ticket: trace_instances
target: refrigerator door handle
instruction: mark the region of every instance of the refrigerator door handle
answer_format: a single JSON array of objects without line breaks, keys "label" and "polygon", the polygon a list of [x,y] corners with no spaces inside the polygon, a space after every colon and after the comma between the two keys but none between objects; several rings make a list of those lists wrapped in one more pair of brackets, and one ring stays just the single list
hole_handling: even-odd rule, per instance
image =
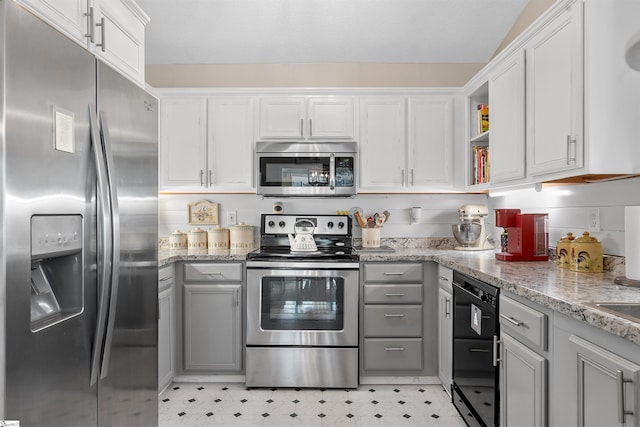
[{"label": "refrigerator door handle", "polygon": [[99,116],[100,124],[100,133],[104,151],[106,164],[106,172],[109,184],[109,195],[111,207],[112,249],[111,293],[109,300],[109,311],[107,321],[107,325],[100,379],[107,377],[116,315],[120,267],[120,223],[119,210],[116,186],[113,177],[113,158],[111,150],[109,131],[106,117],[101,111]]},{"label": "refrigerator door handle", "polygon": [[96,170],[98,191],[97,192],[99,214],[103,221],[98,224],[99,240],[102,244],[101,258],[102,270],[99,281],[100,289],[97,314],[97,318],[92,355],[90,385],[93,386],[97,381],[102,353],[105,334],[110,285],[112,250],[112,233],[110,217],[112,213],[108,195],[108,185],[105,167],[105,161],[96,121],[96,116],[93,106],[89,105],[90,134]]}]

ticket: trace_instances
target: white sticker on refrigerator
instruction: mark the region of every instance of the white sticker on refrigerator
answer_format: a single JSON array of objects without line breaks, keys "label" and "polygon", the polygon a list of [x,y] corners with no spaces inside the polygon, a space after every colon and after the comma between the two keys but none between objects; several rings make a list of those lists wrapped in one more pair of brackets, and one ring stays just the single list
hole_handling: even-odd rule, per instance
[{"label": "white sticker on refrigerator", "polygon": [[74,118],[73,113],[62,111],[59,109],[54,109],[54,149],[61,151],[71,153],[75,153],[74,134]]},{"label": "white sticker on refrigerator", "polygon": [[481,309],[476,306],[472,304],[471,305],[471,328],[479,335],[481,335],[481,331],[482,331],[481,327],[482,315]]}]

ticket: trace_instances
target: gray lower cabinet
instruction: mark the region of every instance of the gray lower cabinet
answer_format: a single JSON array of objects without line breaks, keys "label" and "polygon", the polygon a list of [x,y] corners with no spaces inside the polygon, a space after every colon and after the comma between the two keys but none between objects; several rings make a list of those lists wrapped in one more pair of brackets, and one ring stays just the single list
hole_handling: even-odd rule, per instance
[{"label": "gray lower cabinet", "polygon": [[574,320],[560,319],[565,324],[556,326],[555,342],[556,350],[554,384],[554,390],[558,398],[562,398],[562,404],[554,407],[552,425],[608,426],[640,426],[640,346],[625,340],[584,325],[578,325]]},{"label": "gray lower cabinet", "polygon": [[166,388],[171,382],[174,376],[175,362],[175,306],[173,265],[163,267],[159,270],[158,297],[158,391],[160,392]]},{"label": "gray lower cabinet", "polygon": [[[435,375],[437,371],[437,304],[436,267],[435,263],[420,263],[366,262],[362,264],[361,347],[361,375]],[[425,279],[427,270],[429,280]]]},{"label": "gray lower cabinet", "polygon": [[526,305],[511,298],[503,292],[500,296],[500,338],[501,342],[500,365],[500,425],[505,426],[515,425],[542,426],[548,425],[548,407],[547,403],[548,395],[548,351],[548,316],[531,305]]},{"label": "gray lower cabinet", "polygon": [[441,382],[447,393],[451,394],[452,378],[453,326],[452,309],[453,305],[452,286],[453,270],[439,264],[438,269],[438,282],[439,286],[438,293],[438,346],[439,350],[438,357],[438,375]]},{"label": "gray lower cabinet", "polygon": [[183,301],[183,362],[185,373],[240,372],[243,367],[243,329],[242,322],[243,280],[242,263],[184,263]]}]

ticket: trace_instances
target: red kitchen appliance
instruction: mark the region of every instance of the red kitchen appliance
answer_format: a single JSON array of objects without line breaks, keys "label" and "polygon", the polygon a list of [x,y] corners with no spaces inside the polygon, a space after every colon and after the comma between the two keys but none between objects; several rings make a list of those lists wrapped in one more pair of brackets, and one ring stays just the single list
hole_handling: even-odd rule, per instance
[{"label": "red kitchen appliance", "polygon": [[495,209],[495,222],[496,226],[505,228],[507,232],[507,251],[496,253],[496,259],[506,261],[548,261],[548,214],[522,214],[520,209]]}]

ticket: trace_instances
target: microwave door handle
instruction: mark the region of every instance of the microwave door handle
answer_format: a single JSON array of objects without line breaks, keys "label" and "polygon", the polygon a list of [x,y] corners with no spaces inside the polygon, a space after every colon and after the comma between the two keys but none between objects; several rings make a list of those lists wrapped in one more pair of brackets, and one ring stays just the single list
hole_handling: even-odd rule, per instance
[{"label": "microwave door handle", "polygon": [[330,170],[329,185],[331,190],[335,190],[336,181],[335,174],[335,154],[331,152],[330,159]]}]

